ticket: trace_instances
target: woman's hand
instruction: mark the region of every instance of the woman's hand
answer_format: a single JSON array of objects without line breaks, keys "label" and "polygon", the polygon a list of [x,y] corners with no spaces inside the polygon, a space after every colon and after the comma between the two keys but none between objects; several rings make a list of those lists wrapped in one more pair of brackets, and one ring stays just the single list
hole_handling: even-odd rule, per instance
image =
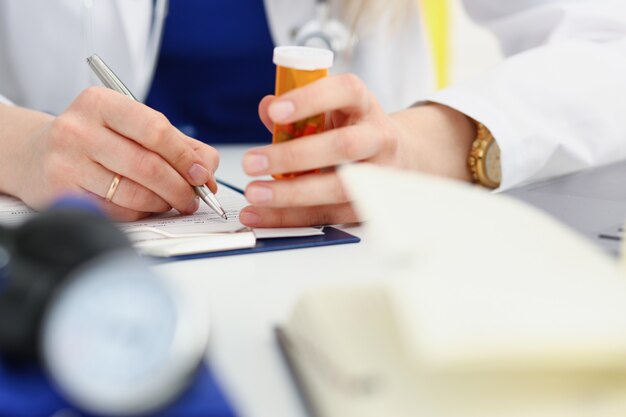
[{"label": "woman's hand", "polygon": [[322,169],[321,173],[306,174],[294,178],[275,181],[254,181],[247,188],[245,194],[251,205],[242,211],[240,217],[242,223],[252,227],[284,227],[347,223],[359,220],[334,168],[342,163],[361,161],[404,169],[411,169],[468,180],[469,174],[465,161],[474,135],[474,126],[467,117],[447,107],[433,104],[413,108],[390,116],[385,113],[373,96],[356,76],[348,74],[325,78],[277,98],[272,96],[264,97],[259,106],[260,118],[271,131],[274,123],[289,123],[322,113],[329,113],[330,129],[323,133],[250,150],[243,159],[243,168],[248,175],[256,176]]},{"label": "woman's hand", "polygon": [[[0,130],[1,147],[12,150],[0,158],[5,168],[1,169],[0,190],[21,198],[26,204],[37,209],[44,208],[63,193],[87,192],[99,199],[104,209],[117,220],[133,220],[174,208],[183,213],[194,213],[200,206],[191,186],[206,184],[216,192],[214,174],[219,162],[218,154],[214,149],[181,133],[161,114],[114,91],[94,86],[82,92],[66,111],[57,117],[47,116],[33,111],[5,106],[0,107],[0,121],[12,121]],[[119,173],[121,180],[110,202],[104,199],[114,178]],[[11,137],[20,139],[7,144]]]}]

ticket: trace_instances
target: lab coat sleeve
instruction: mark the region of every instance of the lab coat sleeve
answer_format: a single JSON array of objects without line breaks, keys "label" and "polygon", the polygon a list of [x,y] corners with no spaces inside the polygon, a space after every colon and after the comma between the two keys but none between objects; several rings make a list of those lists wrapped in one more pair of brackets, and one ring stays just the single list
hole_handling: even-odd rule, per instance
[{"label": "lab coat sleeve", "polygon": [[497,35],[506,58],[504,62],[477,77],[434,94],[428,100],[448,105],[483,123],[490,129],[500,146],[503,178],[501,190],[523,183],[626,158],[626,31],[626,4],[625,0],[515,1],[487,0],[465,0],[466,9],[474,19],[488,27]]},{"label": "lab coat sleeve", "polygon": [[0,104],[7,104],[12,105],[13,103],[5,97],[4,96],[0,94]]}]

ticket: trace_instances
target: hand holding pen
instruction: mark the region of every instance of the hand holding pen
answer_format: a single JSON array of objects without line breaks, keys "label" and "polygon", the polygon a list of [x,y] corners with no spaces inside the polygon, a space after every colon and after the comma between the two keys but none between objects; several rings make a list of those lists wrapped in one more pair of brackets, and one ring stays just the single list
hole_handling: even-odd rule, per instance
[{"label": "hand holding pen", "polygon": [[[126,96],[137,102],[137,100],[127,87],[123,83],[98,55],[95,54],[87,59],[88,64],[101,81],[105,86]],[[224,219],[227,219],[227,216],[216,197],[204,183],[193,185],[196,179],[192,177],[194,172],[190,171],[189,176],[195,193],[201,199],[214,211]],[[121,180],[121,175],[116,174],[111,183],[105,197],[106,201],[111,201]],[[192,165],[191,170],[201,170],[201,166]],[[182,147],[180,152],[185,152]]]},{"label": "hand holding pen", "polygon": [[200,201],[191,185],[198,186],[206,184],[214,193],[218,190],[213,176],[220,160],[215,149],[180,132],[160,113],[142,104],[104,87],[90,87],[81,92],[63,112],[55,116],[15,106],[10,109],[12,123],[0,125],[5,131],[7,139],[3,163],[0,167],[0,191],[16,196],[34,209],[45,209],[60,195],[68,193],[87,193],[99,198],[104,211],[115,220],[124,221],[135,220],[173,209],[189,215],[199,208]]}]

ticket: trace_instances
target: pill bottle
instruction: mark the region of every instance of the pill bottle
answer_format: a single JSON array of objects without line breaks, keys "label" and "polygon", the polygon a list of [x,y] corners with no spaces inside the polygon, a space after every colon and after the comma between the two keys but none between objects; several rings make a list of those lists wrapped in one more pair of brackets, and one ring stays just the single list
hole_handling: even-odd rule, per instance
[{"label": "pill bottle", "polygon": [[[302,87],[319,79],[326,77],[333,63],[333,53],[329,50],[318,48],[294,46],[282,46],[274,48],[273,61],[277,67],[276,74],[275,95],[278,97],[294,89]],[[288,124],[275,124],[273,134],[273,143],[277,144],[304,136],[323,132],[325,127],[325,114],[319,114]],[[285,174],[274,176],[277,178],[290,177],[298,174]]]}]

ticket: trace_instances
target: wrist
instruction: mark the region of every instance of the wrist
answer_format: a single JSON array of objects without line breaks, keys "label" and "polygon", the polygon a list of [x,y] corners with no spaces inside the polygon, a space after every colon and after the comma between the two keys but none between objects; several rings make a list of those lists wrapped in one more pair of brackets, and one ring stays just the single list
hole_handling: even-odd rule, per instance
[{"label": "wrist", "polygon": [[18,192],[21,188],[21,181],[25,179],[24,171],[29,166],[28,161],[34,150],[33,140],[54,117],[47,114],[15,106],[7,105],[0,103],[0,150],[0,192],[20,197]]},{"label": "wrist", "polygon": [[402,111],[392,115],[393,120],[397,123],[400,134],[399,141],[402,145],[405,167],[430,174],[466,181],[472,181],[472,175],[467,163],[467,159],[477,132],[475,123],[465,115],[449,107],[434,103],[429,103]]}]

